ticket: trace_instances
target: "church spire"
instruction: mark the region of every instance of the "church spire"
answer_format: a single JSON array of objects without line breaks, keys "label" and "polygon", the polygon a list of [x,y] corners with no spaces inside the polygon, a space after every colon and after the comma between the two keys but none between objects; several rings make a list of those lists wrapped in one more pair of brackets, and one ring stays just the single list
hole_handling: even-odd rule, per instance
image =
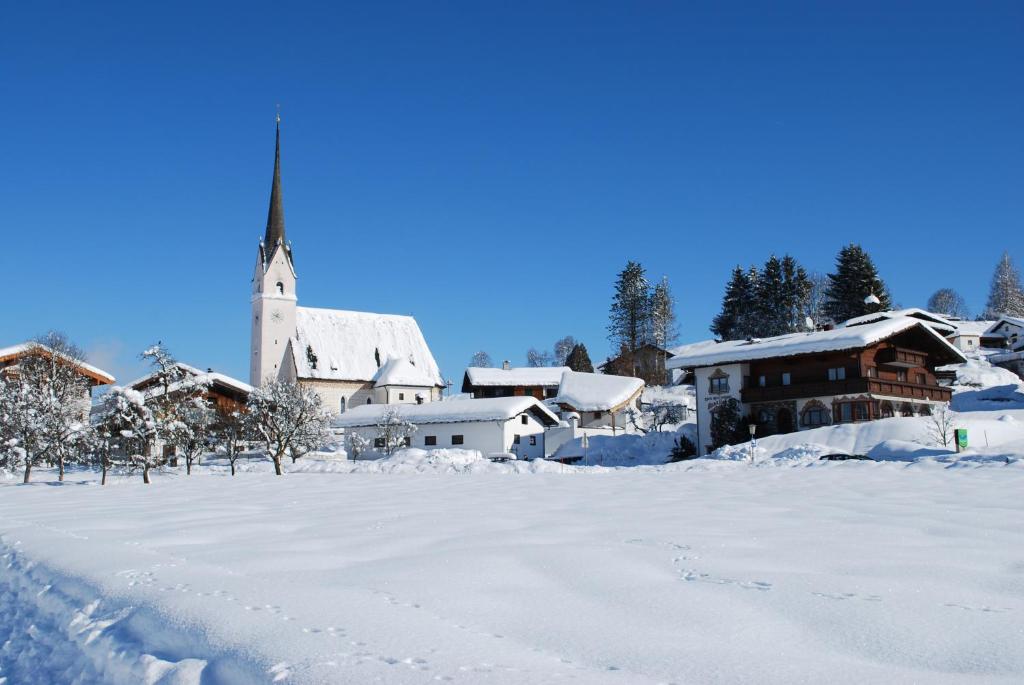
[{"label": "church spire", "polygon": [[276,129],[275,158],[272,187],[265,238],[264,242],[268,255],[273,253],[278,241],[285,245],[285,228],[283,204],[283,197],[281,187],[280,160],[280,113],[278,112],[276,119]]}]

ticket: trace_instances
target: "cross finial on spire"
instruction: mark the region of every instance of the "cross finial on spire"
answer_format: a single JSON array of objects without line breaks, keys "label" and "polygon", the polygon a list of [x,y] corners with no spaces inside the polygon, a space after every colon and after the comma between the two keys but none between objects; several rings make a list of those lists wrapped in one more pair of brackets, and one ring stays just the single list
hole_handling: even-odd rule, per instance
[{"label": "cross finial on spire", "polygon": [[280,104],[281,103],[277,103],[276,106],[276,124],[280,124],[281,120],[280,109],[281,109]]}]

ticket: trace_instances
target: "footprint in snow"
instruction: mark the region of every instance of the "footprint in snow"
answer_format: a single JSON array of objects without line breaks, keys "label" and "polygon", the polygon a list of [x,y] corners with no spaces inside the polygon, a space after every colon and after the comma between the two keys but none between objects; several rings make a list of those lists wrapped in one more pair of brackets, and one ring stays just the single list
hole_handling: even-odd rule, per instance
[{"label": "footprint in snow", "polygon": [[1002,613],[1011,611],[1011,608],[996,608],[985,606],[974,607],[970,606],[961,605],[953,603],[945,603],[943,606],[971,611],[978,611],[986,613]]},{"label": "footprint in snow", "polygon": [[859,599],[863,601],[878,602],[882,601],[882,597],[875,595],[861,595],[853,593],[842,593],[834,594],[830,593],[812,592],[812,594],[819,597],[837,600]]}]

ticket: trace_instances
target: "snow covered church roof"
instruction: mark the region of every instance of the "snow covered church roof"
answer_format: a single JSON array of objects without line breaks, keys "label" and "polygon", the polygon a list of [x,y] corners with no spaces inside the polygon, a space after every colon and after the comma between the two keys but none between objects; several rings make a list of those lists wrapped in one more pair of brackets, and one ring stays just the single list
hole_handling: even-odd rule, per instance
[{"label": "snow covered church roof", "polygon": [[886,318],[877,322],[822,331],[795,333],[761,339],[722,342],[710,347],[701,347],[688,354],[678,354],[666,362],[667,368],[693,368],[779,357],[785,357],[826,352],[833,352],[863,348],[917,327],[929,335],[947,352],[953,361],[965,361],[964,355],[933,328],[917,318],[902,317],[894,319]]},{"label": "snow covered church roof", "polygon": [[[0,349],[0,363],[19,358],[34,349],[42,349],[52,354],[53,350],[46,345],[36,342],[26,342]],[[113,375],[97,367],[79,360],[70,360],[86,375],[93,379],[97,384],[113,384],[116,380]]]},{"label": "snow covered church roof", "polygon": [[292,340],[292,351],[297,377],[303,379],[345,380],[366,382],[373,381],[388,358],[406,359],[419,370],[432,386],[439,386],[443,384],[438,366],[414,318],[407,316],[302,307],[296,307],[297,337]]},{"label": "snow covered church roof", "polygon": [[389,405],[383,404],[361,405],[351,409],[333,419],[332,425],[338,428],[376,426],[387,411],[395,410],[401,418],[414,424],[461,423],[465,422],[508,421],[525,412],[531,413],[542,423],[548,426],[558,425],[558,417],[532,396],[512,397],[455,400],[414,404]]},{"label": "snow covered church roof", "polygon": [[640,378],[567,371],[562,376],[558,394],[552,401],[556,403],[569,406],[578,411],[607,411],[615,409],[628,402],[641,392],[645,382]]},{"label": "snow covered church roof", "polygon": [[411,363],[408,359],[400,358],[391,358],[380,368],[372,379],[376,387],[393,386],[430,387],[434,385],[433,380],[423,371]]},{"label": "snow covered church roof", "polygon": [[563,373],[567,372],[570,368],[564,367],[520,367],[507,369],[484,367],[468,367],[465,373],[468,384],[472,386],[505,386],[528,387],[538,386],[545,387],[556,387],[560,384]]}]

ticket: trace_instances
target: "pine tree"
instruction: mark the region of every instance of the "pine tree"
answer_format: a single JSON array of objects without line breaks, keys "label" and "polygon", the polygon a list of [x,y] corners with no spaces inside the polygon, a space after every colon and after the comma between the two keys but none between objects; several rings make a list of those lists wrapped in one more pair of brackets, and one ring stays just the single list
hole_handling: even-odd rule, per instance
[{"label": "pine tree", "polygon": [[650,340],[651,309],[651,289],[646,277],[644,268],[637,262],[629,261],[624,269],[618,275],[615,287],[615,293],[610,310],[610,320],[608,328],[609,338],[614,347],[624,346],[630,351],[635,351]]},{"label": "pine tree", "polygon": [[755,284],[757,280],[757,270],[752,266],[749,272],[745,271],[738,264],[733,270],[730,280],[726,286],[721,312],[714,318],[710,331],[721,340],[732,340],[746,338],[753,319],[752,312],[756,308],[755,291]]},{"label": "pine tree", "polygon": [[1001,315],[1005,315],[1017,317],[1024,316],[1024,289],[1022,289],[1019,273],[1014,264],[1008,252],[1004,252],[997,266],[992,280],[990,292],[985,311],[984,318],[989,319],[996,319]]},{"label": "pine tree", "polygon": [[675,301],[667,277],[663,277],[661,281],[655,286],[651,298],[651,331],[654,344],[663,349],[676,342],[678,338],[675,310]]},{"label": "pine tree", "polygon": [[[825,313],[833,322],[840,323],[852,318],[877,311],[889,310],[892,306],[888,289],[880,278],[871,258],[859,245],[851,243],[841,249],[836,259],[836,272],[828,274],[829,282],[826,294]],[[880,304],[874,305],[866,303],[865,299],[872,294],[879,298]]]},{"label": "pine tree", "polygon": [[805,330],[806,326],[806,320],[809,314],[811,295],[813,284],[806,271],[792,256],[786,254],[782,260],[782,265],[785,299],[785,332],[790,333]]},{"label": "pine tree", "polygon": [[566,359],[565,365],[572,371],[590,373],[594,372],[593,366],[585,345],[581,343],[577,343],[573,348]]},{"label": "pine tree", "polygon": [[746,333],[756,337],[767,337],[779,335],[787,332],[787,294],[783,276],[782,263],[776,256],[772,255],[766,262],[757,283],[754,300],[757,313],[756,320],[752,322],[754,328]]}]

